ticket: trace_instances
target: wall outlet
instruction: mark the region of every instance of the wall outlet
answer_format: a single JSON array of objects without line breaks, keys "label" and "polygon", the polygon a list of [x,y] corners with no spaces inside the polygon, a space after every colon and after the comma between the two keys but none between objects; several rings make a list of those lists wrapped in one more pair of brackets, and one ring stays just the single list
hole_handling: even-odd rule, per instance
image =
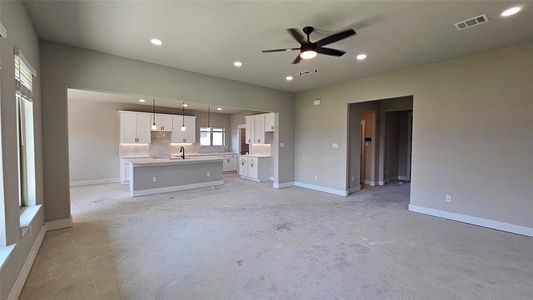
[{"label": "wall outlet", "polygon": [[207,176],[210,177],[210,172],[207,172]]},{"label": "wall outlet", "polygon": [[445,197],[445,201],[448,202],[452,202],[452,196],[450,195],[446,195]]},{"label": "wall outlet", "polygon": [[316,173],[314,176],[315,181],[316,180],[318,180],[318,175]]},{"label": "wall outlet", "polygon": [[285,143],[284,142],[280,142],[280,145],[278,146],[283,147],[285,146]]},{"label": "wall outlet", "polygon": [[319,99],[317,99],[313,101],[313,105],[320,105],[321,104],[321,100]]},{"label": "wall outlet", "polygon": [[337,143],[333,143],[332,146],[332,148],[337,149],[339,148],[339,144]]},{"label": "wall outlet", "polygon": [[157,177],[153,177],[153,182],[155,183],[157,181]]}]

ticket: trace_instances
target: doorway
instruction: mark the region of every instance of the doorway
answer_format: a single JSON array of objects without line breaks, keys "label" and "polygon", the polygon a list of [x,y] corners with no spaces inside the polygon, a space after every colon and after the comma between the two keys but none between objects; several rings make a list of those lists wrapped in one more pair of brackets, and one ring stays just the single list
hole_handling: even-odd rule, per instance
[{"label": "doorway", "polygon": [[348,168],[347,185],[350,192],[355,192],[365,188],[381,186],[389,182],[405,183],[411,181],[412,141],[413,96],[402,97],[354,103],[349,104],[348,111],[348,138],[349,142],[348,153]]}]

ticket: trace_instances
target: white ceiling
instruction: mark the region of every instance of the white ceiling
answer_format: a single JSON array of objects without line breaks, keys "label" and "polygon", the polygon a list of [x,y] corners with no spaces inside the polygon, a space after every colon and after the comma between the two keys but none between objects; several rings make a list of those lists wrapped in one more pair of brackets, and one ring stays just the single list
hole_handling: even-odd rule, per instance
[{"label": "white ceiling", "polygon": [[[109,93],[91,91],[72,89],[68,89],[68,101],[91,101],[111,103],[117,103],[146,106],[150,108],[152,107],[152,98],[140,96]],[[156,101],[156,107],[176,108],[176,113],[181,113],[181,106],[183,102],[177,100],[157,98]],[[232,114],[236,113],[251,112],[251,111],[221,106],[211,106],[211,111],[217,113]],[[185,102],[187,105],[186,110],[204,111],[204,112],[208,110],[208,105],[199,103]],[[145,99],[144,103],[138,101],[141,99]],[[221,108],[223,110],[218,110],[217,108]]]},{"label": "white ceiling", "polygon": [[[391,71],[533,40],[533,3],[528,1],[308,1],[252,1],[244,2],[210,1],[26,1],[25,3],[38,34],[44,39],[192,71],[288,91],[297,91]],[[346,55],[340,58],[320,56],[302,65],[303,70],[318,69],[318,73],[304,77],[297,77],[291,82],[285,82],[285,76],[299,71],[301,66],[289,64],[298,53],[292,52],[262,54],[260,50],[298,46],[284,30],[292,27],[301,28],[310,24],[319,30],[310,37],[315,40],[337,31],[351,27],[358,31],[356,36],[329,46],[347,51]],[[454,23],[486,13],[491,22],[460,32],[455,29]],[[518,3],[524,7],[519,14],[506,18],[499,16],[502,10]],[[149,41],[154,36],[164,41],[161,47],[152,46]],[[363,52],[368,54],[367,60],[360,62],[355,59],[356,55]],[[243,62],[243,67],[237,70],[231,63],[237,59]]]}]

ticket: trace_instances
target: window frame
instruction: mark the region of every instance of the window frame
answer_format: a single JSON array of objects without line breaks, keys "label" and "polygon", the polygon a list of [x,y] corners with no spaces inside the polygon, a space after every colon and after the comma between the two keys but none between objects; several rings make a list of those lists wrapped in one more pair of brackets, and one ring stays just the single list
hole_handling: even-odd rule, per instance
[{"label": "window frame", "polygon": [[[205,127],[201,127],[200,130],[200,146],[203,147],[226,147],[226,141],[227,129],[223,127],[213,127],[209,128]],[[213,143],[214,137],[214,133],[221,133],[222,135],[222,145],[214,145]],[[202,133],[207,133],[209,138],[209,144],[202,144]]]}]

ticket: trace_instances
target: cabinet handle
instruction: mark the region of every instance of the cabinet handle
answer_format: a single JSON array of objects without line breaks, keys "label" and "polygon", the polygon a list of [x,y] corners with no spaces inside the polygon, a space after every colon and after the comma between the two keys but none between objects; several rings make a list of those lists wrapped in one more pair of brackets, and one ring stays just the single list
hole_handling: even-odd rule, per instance
[{"label": "cabinet handle", "polygon": [[271,124],[271,130],[275,129],[274,128],[273,124],[272,126]]},{"label": "cabinet handle", "polygon": [[260,139],[258,139],[258,143],[260,143]]},{"label": "cabinet handle", "polygon": [[241,162],[241,165],[244,166],[244,162]]},{"label": "cabinet handle", "polygon": [[183,141],[184,142],[186,142],[188,140],[184,138]]},{"label": "cabinet handle", "polygon": [[254,165],[255,164],[251,163],[251,167],[254,167]]}]

